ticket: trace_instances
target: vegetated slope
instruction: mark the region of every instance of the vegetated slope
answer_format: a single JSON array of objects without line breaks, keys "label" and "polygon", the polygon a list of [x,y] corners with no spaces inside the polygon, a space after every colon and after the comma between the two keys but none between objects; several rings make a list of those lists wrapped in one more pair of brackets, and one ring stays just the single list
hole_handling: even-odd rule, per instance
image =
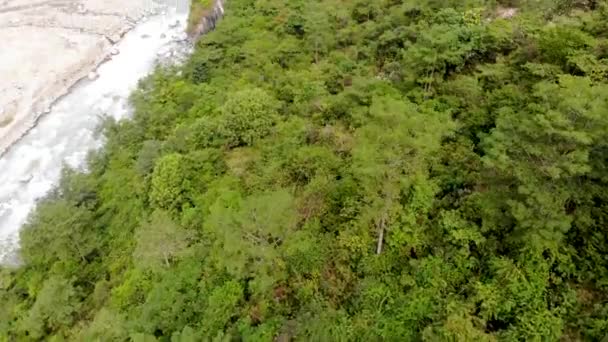
[{"label": "vegetated slope", "polygon": [[[536,1],[496,4],[491,1],[429,0],[340,1],[230,0],[225,20],[203,40],[189,62],[179,70],[157,70],[134,96],[136,111],[133,121],[108,124],[106,150],[91,157],[90,174],[67,171],[60,188],[42,204],[22,233],[24,267],[3,271],[0,280],[0,331],[6,340],[65,338],[73,340],[243,341],[508,340],[602,340],[608,330],[608,236],[607,138],[608,112],[608,8],[605,1]],[[498,18],[499,5],[519,7],[512,18]]]}]

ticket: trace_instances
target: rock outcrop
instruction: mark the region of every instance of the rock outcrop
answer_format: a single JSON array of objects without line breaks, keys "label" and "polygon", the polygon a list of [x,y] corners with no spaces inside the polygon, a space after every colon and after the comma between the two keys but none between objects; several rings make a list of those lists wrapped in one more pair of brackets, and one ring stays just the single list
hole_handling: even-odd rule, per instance
[{"label": "rock outcrop", "polygon": [[194,41],[196,41],[203,35],[207,33],[215,28],[218,21],[223,17],[224,13],[224,7],[226,0],[215,0],[212,8],[207,11],[198,21],[198,24],[194,28],[190,34],[190,38]]}]

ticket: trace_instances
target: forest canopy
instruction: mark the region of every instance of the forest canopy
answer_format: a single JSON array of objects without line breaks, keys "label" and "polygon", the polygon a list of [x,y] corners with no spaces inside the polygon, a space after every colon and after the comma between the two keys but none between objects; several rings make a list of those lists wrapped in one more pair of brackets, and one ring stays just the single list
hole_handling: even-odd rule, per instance
[{"label": "forest canopy", "polygon": [[224,20],[198,42],[195,52],[184,65],[155,70],[133,95],[133,119],[105,124],[106,148],[91,155],[87,173],[66,169],[60,186],[38,206],[21,233],[21,266],[0,268],[0,341],[426,341],[600,341],[608,338],[608,153],[608,3],[604,0],[352,0],[229,0]]}]

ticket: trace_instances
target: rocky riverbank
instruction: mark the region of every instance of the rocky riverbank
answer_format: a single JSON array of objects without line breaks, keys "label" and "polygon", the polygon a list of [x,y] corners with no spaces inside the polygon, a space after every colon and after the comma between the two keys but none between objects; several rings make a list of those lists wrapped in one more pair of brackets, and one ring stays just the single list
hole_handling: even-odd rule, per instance
[{"label": "rocky riverbank", "polygon": [[185,60],[192,47],[185,34],[186,8],[183,12],[170,11],[166,16],[152,16],[132,29],[116,44],[108,48],[111,58],[97,67],[93,81],[89,81],[85,73],[85,79],[71,87],[68,92],[54,103],[49,115],[42,115],[32,128],[9,148],[0,159],[0,264],[18,264],[15,252],[18,247],[19,231],[37,202],[58,184],[64,165],[77,169],[85,169],[87,153],[103,146],[104,138],[99,133],[99,125],[106,119],[121,120],[129,117],[132,111],[128,99],[140,80],[150,74],[157,65],[170,65]]},{"label": "rocky riverbank", "polygon": [[114,54],[119,53],[114,47],[124,34],[133,28],[138,22],[145,21],[149,15],[163,11],[165,7],[153,0],[50,0],[32,3],[28,0],[0,0],[0,40],[2,44],[0,55],[0,149],[0,156],[10,146],[32,128],[43,114],[50,112],[52,105],[57,99],[66,94],[74,84],[91,73],[99,64]]}]

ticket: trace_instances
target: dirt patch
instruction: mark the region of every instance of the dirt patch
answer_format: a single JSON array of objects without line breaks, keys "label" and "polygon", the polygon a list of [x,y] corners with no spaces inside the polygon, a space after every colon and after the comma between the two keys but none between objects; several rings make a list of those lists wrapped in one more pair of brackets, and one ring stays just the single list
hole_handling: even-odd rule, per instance
[{"label": "dirt patch", "polygon": [[8,116],[4,116],[0,117],[0,128],[8,126],[14,119],[15,118],[11,115],[6,115]]},{"label": "dirt patch", "polygon": [[0,107],[0,129],[6,127],[14,121],[14,117],[15,105],[14,103],[11,103],[4,107]]},{"label": "dirt patch", "polygon": [[512,18],[517,15],[518,11],[518,9],[513,7],[499,7],[496,12],[496,17],[504,19],[508,19]]}]

